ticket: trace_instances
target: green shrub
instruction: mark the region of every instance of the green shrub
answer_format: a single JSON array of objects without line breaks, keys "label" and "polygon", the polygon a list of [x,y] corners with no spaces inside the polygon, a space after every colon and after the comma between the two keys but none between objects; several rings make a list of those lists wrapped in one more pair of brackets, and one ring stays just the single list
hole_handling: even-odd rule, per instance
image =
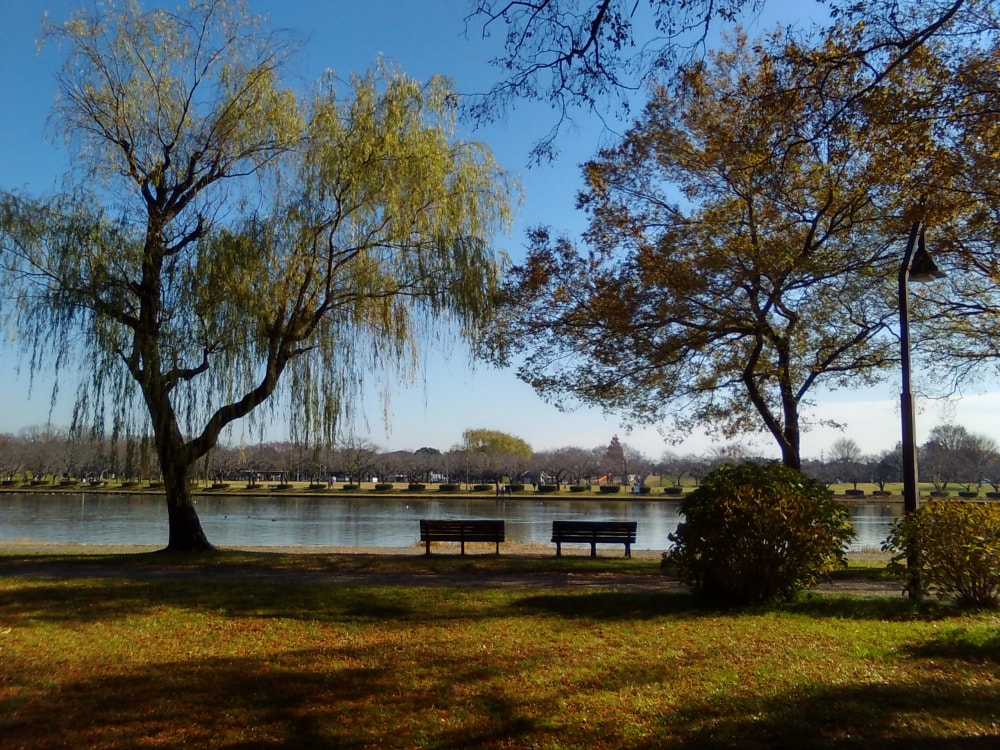
[{"label": "green shrub", "polygon": [[931,499],[915,511],[906,514],[896,522],[884,546],[885,550],[894,553],[889,568],[899,573],[906,571],[907,556],[914,553],[919,564],[921,594],[933,593],[940,598],[952,598],[961,606],[996,607],[1000,601],[1000,505]]},{"label": "green shrub", "polygon": [[379,492],[388,492],[394,490],[394,485],[391,483],[376,483],[374,487],[374,491]]},{"label": "green shrub", "polygon": [[513,483],[513,482],[508,485],[511,493],[521,492],[525,489],[525,485],[522,483]]},{"label": "green shrub", "polygon": [[664,488],[664,494],[678,496],[683,494],[683,488],[679,486],[670,486]]},{"label": "green shrub", "polygon": [[441,483],[438,488],[440,492],[456,492],[460,490],[460,483],[448,483]]},{"label": "green shrub", "polygon": [[341,488],[342,491],[347,492],[352,492],[360,490],[360,484],[353,484],[347,483],[349,484],[344,484]]},{"label": "green shrub", "polygon": [[681,501],[679,512],[686,518],[668,538],[674,546],[664,556],[664,567],[673,567],[695,592],[735,604],[761,603],[793,596],[838,565],[846,565],[845,547],[855,535],[848,510],[834,500],[821,484],[792,469],[774,463],[749,463],[719,467],[704,478],[701,484]]},{"label": "green shrub", "polygon": [[586,492],[590,490],[590,487],[583,485],[576,484],[578,485],[570,485],[569,490],[571,493],[576,492]]},{"label": "green shrub", "polygon": [[426,485],[422,483],[408,483],[408,492],[422,492],[426,489]]},{"label": "green shrub", "polygon": [[489,484],[475,484],[472,488],[474,492],[483,492],[490,491],[495,489],[495,485]]},{"label": "green shrub", "polygon": [[538,486],[538,493],[554,493],[559,491],[559,485],[549,484],[543,484]]},{"label": "green shrub", "polygon": [[600,485],[599,490],[601,494],[614,494],[619,493],[621,489],[621,485]]}]

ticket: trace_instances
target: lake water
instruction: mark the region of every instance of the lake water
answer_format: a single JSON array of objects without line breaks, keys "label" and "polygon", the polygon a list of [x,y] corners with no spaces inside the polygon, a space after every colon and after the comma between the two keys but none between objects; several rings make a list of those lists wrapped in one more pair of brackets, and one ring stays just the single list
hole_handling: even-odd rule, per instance
[{"label": "lake water", "polygon": [[[667,536],[681,520],[677,501],[611,500],[573,500],[424,498],[293,496],[217,496],[197,497],[197,510],[208,539],[218,546],[276,546],[407,547],[418,544],[420,518],[488,518],[504,520],[508,541],[529,544],[550,544],[552,519],[637,520],[637,549],[662,550],[668,545]],[[47,543],[166,545],[167,535],[166,509],[162,496],[148,495],[10,493],[0,495],[0,541],[24,541]],[[902,513],[901,505],[872,503],[849,506],[859,536],[852,549],[877,548],[886,537],[894,519]]]}]

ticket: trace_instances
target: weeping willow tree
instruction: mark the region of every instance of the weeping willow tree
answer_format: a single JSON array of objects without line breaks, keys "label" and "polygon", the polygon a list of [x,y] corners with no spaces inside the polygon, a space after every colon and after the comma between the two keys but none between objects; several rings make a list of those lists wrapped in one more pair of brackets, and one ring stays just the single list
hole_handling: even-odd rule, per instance
[{"label": "weeping willow tree", "polygon": [[166,488],[170,550],[211,549],[190,498],[191,470],[235,421],[285,405],[301,433],[330,440],[359,388],[378,372],[388,377],[412,371],[424,346],[439,340],[442,320],[449,331],[473,338],[487,323],[500,260],[490,245],[495,232],[507,224],[512,185],[483,146],[455,140],[455,97],[444,79],[421,84],[382,64],[342,85],[331,75],[303,93],[282,83],[295,40],[271,31],[238,0],[191,0],[181,11],[143,11],[135,2],[96,4],[63,23],[46,25],[44,36],[65,51],[55,115],[76,157],[67,192],[56,196],[7,195],[0,198],[0,233],[6,321],[34,373],[42,368],[80,380],[74,419],[124,435],[151,434]]}]

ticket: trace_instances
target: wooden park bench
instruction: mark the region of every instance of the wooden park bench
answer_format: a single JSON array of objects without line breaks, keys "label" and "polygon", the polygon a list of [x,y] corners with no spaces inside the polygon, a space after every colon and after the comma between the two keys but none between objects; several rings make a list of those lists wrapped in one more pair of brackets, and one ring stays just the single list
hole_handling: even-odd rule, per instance
[{"label": "wooden park bench", "polygon": [[551,541],[557,545],[557,556],[561,556],[561,544],[566,543],[589,543],[591,547],[591,557],[596,557],[596,543],[607,543],[611,544],[622,543],[625,547],[625,558],[631,557],[631,545],[636,542],[637,521],[581,521],[573,520],[565,521],[553,520],[553,524]]},{"label": "wooden park bench", "polygon": [[461,554],[465,555],[465,542],[491,542],[496,544],[496,554],[499,555],[499,544],[505,541],[504,520],[434,520],[420,519],[420,541],[426,543],[426,550],[425,554],[429,555],[431,542],[459,542],[461,546]]}]

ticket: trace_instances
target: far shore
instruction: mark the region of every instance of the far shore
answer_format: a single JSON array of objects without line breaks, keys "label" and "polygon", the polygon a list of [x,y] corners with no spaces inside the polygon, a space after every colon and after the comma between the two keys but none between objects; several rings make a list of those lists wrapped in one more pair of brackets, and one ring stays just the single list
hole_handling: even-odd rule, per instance
[{"label": "far shore", "polygon": [[[458,489],[444,488],[435,483],[428,483],[423,490],[415,491],[406,483],[392,483],[392,489],[376,488],[374,481],[354,485],[340,482],[332,484],[311,484],[307,482],[259,482],[252,485],[240,481],[216,483],[201,482],[191,487],[193,496],[273,496],[282,495],[305,497],[383,496],[397,498],[445,497],[460,499],[497,499],[620,500],[637,499],[645,501],[658,500],[681,500],[695,486],[684,486],[680,495],[673,487],[651,486],[639,494],[626,486],[612,485],[616,490],[605,489],[608,485],[571,485],[561,485],[558,490],[546,490],[528,485],[510,492],[497,492],[493,484],[489,489],[474,490],[463,482]],[[0,482],[0,493],[19,493],[164,494],[164,488],[161,482],[125,482],[111,481],[89,482],[69,480],[34,482],[8,481]],[[862,489],[850,493],[844,487],[834,487],[833,494],[837,500],[847,503],[869,503],[902,504],[902,494],[893,487],[887,493],[876,489]],[[921,488],[922,498],[931,497],[931,487]],[[982,500],[992,499],[984,492],[972,496]],[[954,490],[946,496],[958,498],[961,494]]]}]

